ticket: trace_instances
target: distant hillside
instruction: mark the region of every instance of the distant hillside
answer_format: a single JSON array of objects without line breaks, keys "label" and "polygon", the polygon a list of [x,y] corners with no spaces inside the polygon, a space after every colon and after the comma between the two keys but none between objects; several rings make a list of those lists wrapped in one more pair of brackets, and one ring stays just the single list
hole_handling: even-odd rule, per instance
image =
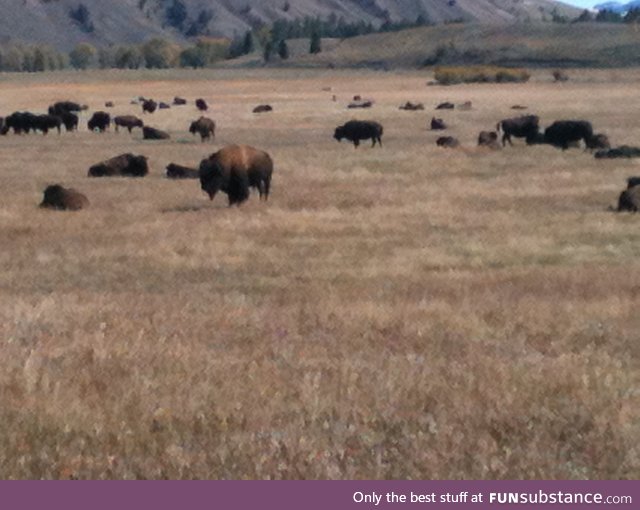
[{"label": "distant hillside", "polygon": [[415,21],[419,16],[435,24],[455,20],[478,21],[484,23],[509,23],[520,21],[550,20],[554,12],[562,15],[575,16],[579,14],[579,10],[551,0],[241,0],[0,0],[0,43],[44,43],[66,52],[80,42],[88,42],[96,46],[140,42],[156,36],[183,42],[190,37],[201,35],[233,37],[253,27],[269,24],[279,19],[293,20],[311,16],[325,19],[332,17],[350,22],[364,21],[378,26],[386,21]]},{"label": "distant hillside", "polygon": [[494,64],[512,66],[545,67],[620,67],[640,65],[640,33],[635,25],[598,23],[554,24],[519,24],[504,26],[493,26],[474,23],[415,28],[392,33],[374,34],[332,42],[320,55],[309,55],[303,51],[298,52],[284,65],[320,67],[366,67],[382,69],[421,67],[427,65],[450,64]]}]

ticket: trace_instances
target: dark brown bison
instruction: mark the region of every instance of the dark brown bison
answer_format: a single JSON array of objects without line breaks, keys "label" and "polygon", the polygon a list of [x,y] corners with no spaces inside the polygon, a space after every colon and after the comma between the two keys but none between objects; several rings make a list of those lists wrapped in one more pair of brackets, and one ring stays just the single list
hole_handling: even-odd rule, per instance
[{"label": "dark brown bison", "polygon": [[638,212],[640,209],[640,185],[637,185],[629,187],[621,193],[618,200],[618,204],[617,211],[621,212],[623,211]]},{"label": "dark brown bison", "polygon": [[273,111],[273,107],[267,104],[262,104],[264,105],[260,105],[256,106],[253,110],[253,113],[262,113],[269,112]]},{"label": "dark brown bison", "polygon": [[5,124],[4,129],[8,130],[13,129],[14,133],[17,134],[28,133],[36,130],[37,117],[35,114],[28,112],[15,112],[5,118]]},{"label": "dark brown bison", "polygon": [[146,140],[163,140],[170,139],[170,135],[166,132],[149,126],[143,126],[143,138]]},{"label": "dark brown bison", "polygon": [[50,129],[56,129],[60,135],[62,123],[62,119],[58,116],[45,114],[35,116],[33,127],[42,132],[45,136]]},{"label": "dark brown bison", "polygon": [[183,98],[176,96],[175,98],[174,96],[173,104],[176,106],[186,105],[187,104],[187,100]]},{"label": "dark brown bison", "polygon": [[87,105],[81,105],[77,103],[70,101],[61,101],[52,105],[48,108],[48,112],[50,115],[54,115],[61,116],[63,113],[78,112],[89,109]]},{"label": "dark brown bison", "polygon": [[595,150],[599,150],[610,149],[611,145],[609,139],[607,135],[602,133],[594,134],[593,136],[586,140],[586,148],[592,151]]},{"label": "dark brown bison", "polygon": [[529,140],[535,138],[539,132],[539,117],[534,115],[528,115],[519,117],[502,120],[497,124],[496,129],[499,134],[502,129],[503,134],[502,141],[502,145],[505,146],[507,141],[511,145],[513,145],[511,137],[522,138]]},{"label": "dark brown bison", "polygon": [[562,148],[564,150],[568,149],[572,142],[578,142],[583,139],[586,145],[588,140],[593,137],[593,129],[591,123],[587,121],[581,121],[570,120],[566,121],[556,121],[546,129],[544,135],[546,143]]},{"label": "dark brown bison", "polygon": [[131,115],[125,115],[123,116],[118,116],[114,118],[115,129],[118,133],[120,127],[126,128],[130,134],[134,127],[138,127],[143,128],[145,123],[139,118],[135,116]]},{"label": "dark brown bison", "polygon": [[158,108],[161,109],[170,109],[170,105],[169,104],[164,102],[160,102],[158,105]]},{"label": "dark brown bison", "polygon": [[105,102],[105,107],[108,108],[112,108],[114,107],[114,103],[112,101],[109,101]]},{"label": "dark brown bison", "polygon": [[438,104],[435,109],[437,110],[450,109],[454,109],[455,107],[455,105],[453,103],[449,102],[445,102]]},{"label": "dark brown bison", "polygon": [[40,207],[60,210],[79,210],[88,207],[89,201],[85,195],[71,188],[65,188],[58,184],[47,186],[44,192],[43,200],[40,205]]},{"label": "dark brown bison", "polygon": [[149,170],[148,168],[147,157],[141,155],[137,156],[130,153],[126,153],[94,165],[90,168],[88,173],[89,177],[123,176],[138,177],[143,177],[148,174]]},{"label": "dark brown bison", "polygon": [[167,178],[176,179],[195,179],[199,178],[199,173],[198,169],[196,169],[172,163],[170,163],[166,168],[166,174]]},{"label": "dark brown bison", "polygon": [[228,195],[229,206],[236,204],[239,205],[249,197],[250,187],[257,188],[261,199],[268,200],[273,169],[273,162],[268,153],[245,145],[231,145],[223,148],[202,161],[199,167],[199,175],[202,189],[213,199],[218,191],[222,191]]},{"label": "dark brown bison", "polygon": [[61,119],[67,132],[77,130],[78,126],[79,120],[78,116],[71,112],[63,112],[60,116]]},{"label": "dark brown bison", "polygon": [[152,99],[144,99],[142,103],[142,108],[143,114],[148,113],[153,114],[156,110],[158,106],[157,102],[156,102]]},{"label": "dark brown bison", "polygon": [[636,186],[640,185],[640,177],[635,176],[633,177],[629,177],[627,180],[627,189],[629,189],[635,186]]},{"label": "dark brown bison", "polygon": [[455,148],[459,146],[460,145],[458,139],[455,138],[450,136],[446,136],[444,137],[439,137],[436,141],[437,146],[447,148]]},{"label": "dark brown bison", "polygon": [[407,101],[407,102],[399,107],[400,110],[413,111],[419,111],[424,110],[424,106],[423,103],[413,103],[409,101]]},{"label": "dark brown bison", "polygon": [[629,158],[636,158],[640,157],[640,147],[636,147],[624,145],[619,147],[611,149],[598,151],[594,154],[596,159],[606,159]]},{"label": "dark brown bison", "polygon": [[5,119],[2,117],[0,117],[0,135],[5,135],[8,133],[9,129],[6,125]]},{"label": "dark brown bison", "polygon": [[487,147],[493,149],[499,149],[500,145],[498,142],[498,136],[497,132],[493,131],[480,131],[478,138],[478,146],[482,146]]},{"label": "dark brown bison", "polygon": [[340,142],[344,138],[352,142],[356,148],[359,146],[361,140],[372,139],[372,147],[374,147],[377,142],[381,148],[382,145],[381,138],[383,134],[383,127],[380,123],[373,121],[362,121],[352,120],[343,125],[336,128],[334,134],[334,138]]},{"label": "dark brown bison", "polygon": [[103,111],[99,111],[94,113],[91,118],[88,122],[88,130],[93,131],[103,132],[108,129],[111,122],[111,118],[109,114]]},{"label": "dark brown bison", "polygon": [[443,119],[435,118],[435,117],[431,119],[431,121],[430,126],[431,130],[443,130],[447,129],[447,126]]},{"label": "dark brown bison", "polygon": [[195,101],[195,103],[197,108],[201,111],[207,111],[208,109],[208,105],[204,99],[200,98]]},{"label": "dark brown bison", "polygon": [[203,142],[207,139],[213,140],[215,136],[215,130],[216,126],[215,122],[211,119],[206,117],[201,116],[198,120],[192,122],[189,129],[189,132],[194,135],[197,133],[201,136],[201,141]]}]

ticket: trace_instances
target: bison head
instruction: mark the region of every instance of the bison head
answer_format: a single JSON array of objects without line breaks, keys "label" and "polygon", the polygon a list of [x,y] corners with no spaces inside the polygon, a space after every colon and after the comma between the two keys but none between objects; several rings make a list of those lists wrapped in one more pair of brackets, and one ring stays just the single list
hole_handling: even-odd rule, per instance
[{"label": "bison head", "polygon": [[336,128],[334,133],[334,137],[337,141],[341,141],[345,136],[344,130],[344,126],[341,126]]},{"label": "bison head", "polygon": [[215,159],[209,158],[202,161],[199,167],[199,173],[201,185],[201,189],[209,195],[210,200],[213,200],[216,194],[222,188],[224,177],[224,171]]}]

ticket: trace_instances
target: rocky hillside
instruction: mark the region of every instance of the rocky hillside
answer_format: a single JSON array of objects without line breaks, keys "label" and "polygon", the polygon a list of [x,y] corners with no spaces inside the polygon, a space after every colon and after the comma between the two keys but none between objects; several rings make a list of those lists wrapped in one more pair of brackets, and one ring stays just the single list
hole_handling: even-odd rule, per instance
[{"label": "rocky hillside", "polygon": [[560,14],[572,16],[579,14],[579,10],[551,0],[240,0],[0,0],[0,43],[43,43],[67,51],[80,42],[89,42],[97,46],[127,43],[138,43],[155,36],[181,41],[200,35],[232,37],[254,27],[281,19],[292,20],[309,16],[326,19],[332,17],[350,22],[364,21],[379,25],[386,21],[414,21],[419,17],[435,24],[455,20],[473,20],[485,23],[509,23],[517,21],[549,20],[554,10]]}]

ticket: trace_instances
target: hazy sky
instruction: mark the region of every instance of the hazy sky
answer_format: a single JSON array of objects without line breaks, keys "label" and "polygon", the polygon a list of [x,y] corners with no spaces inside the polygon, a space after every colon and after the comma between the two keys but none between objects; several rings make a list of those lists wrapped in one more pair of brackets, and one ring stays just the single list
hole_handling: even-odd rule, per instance
[{"label": "hazy sky", "polygon": [[590,8],[594,5],[598,3],[603,3],[602,1],[596,0],[561,0],[566,3],[574,5],[580,7],[586,7]]}]

